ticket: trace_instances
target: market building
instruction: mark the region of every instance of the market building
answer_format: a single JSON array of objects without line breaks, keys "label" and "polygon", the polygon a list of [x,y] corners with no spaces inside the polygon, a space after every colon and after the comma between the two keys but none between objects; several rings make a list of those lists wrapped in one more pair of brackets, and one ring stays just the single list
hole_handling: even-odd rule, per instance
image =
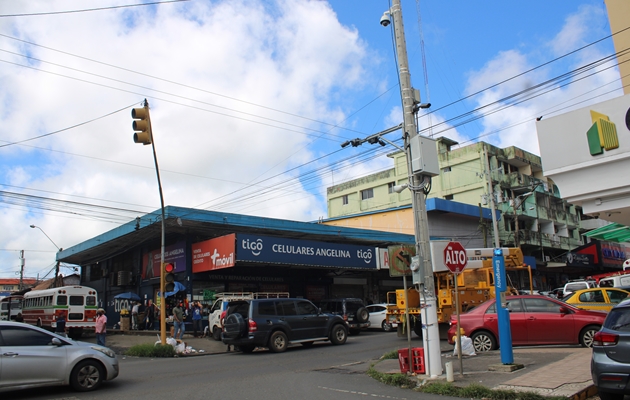
[{"label": "market building", "polygon": [[[293,297],[303,297],[315,301],[328,297],[355,297],[376,302],[385,299],[386,292],[398,288],[402,282],[389,276],[386,250],[389,245],[414,244],[414,235],[324,225],[319,223],[300,222],[167,206],[165,210],[165,262],[175,266],[176,286],[172,297],[209,304],[214,293],[227,292],[288,292]],[[117,323],[120,310],[130,306],[128,300],[114,298],[119,294],[130,292],[138,294],[143,302],[151,299],[159,303],[161,247],[161,209],[58,253],[56,260],[81,266],[81,284],[97,289],[100,305],[107,310],[110,325]]]}]

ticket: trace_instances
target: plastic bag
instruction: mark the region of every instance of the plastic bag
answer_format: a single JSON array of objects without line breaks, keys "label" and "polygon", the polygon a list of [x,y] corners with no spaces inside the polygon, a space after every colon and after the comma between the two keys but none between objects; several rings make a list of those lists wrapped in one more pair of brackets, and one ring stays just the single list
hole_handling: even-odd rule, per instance
[{"label": "plastic bag", "polygon": [[184,353],[186,349],[186,346],[184,342],[180,342],[174,346],[176,353],[179,354]]},{"label": "plastic bag", "polygon": [[[476,354],[472,341],[472,339],[464,335],[460,336],[461,340],[462,350],[462,355],[467,356],[472,356],[476,355]],[[458,346],[456,338],[454,336],[455,345],[453,355],[456,356],[458,355]]]}]

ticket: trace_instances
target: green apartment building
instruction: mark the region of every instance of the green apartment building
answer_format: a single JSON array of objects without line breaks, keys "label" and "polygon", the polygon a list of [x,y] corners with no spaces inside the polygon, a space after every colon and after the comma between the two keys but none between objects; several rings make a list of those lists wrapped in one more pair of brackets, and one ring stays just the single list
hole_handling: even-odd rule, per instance
[{"label": "green apartment building", "polygon": [[[516,147],[499,148],[483,142],[455,148],[458,143],[442,136],[437,141],[440,175],[432,178],[431,190],[427,198],[438,198],[485,208],[490,207],[488,195],[488,179],[490,179],[500,214],[498,225],[501,247],[521,247],[525,256],[534,256],[538,266],[564,265],[562,258],[568,251],[582,245],[580,233],[580,210],[563,200],[556,185],[544,177],[540,157]],[[407,190],[397,194],[393,187],[408,182],[406,158],[402,150],[387,155],[393,159],[393,168],[336,185],[327,188],[328,218],[336,219],[389,210],[395,210],[411,205],[411,192]],[[479,232],[488,247],[493,247],[492,227],[482,223]],[[490,169],[486,170],[486,156]]]}]

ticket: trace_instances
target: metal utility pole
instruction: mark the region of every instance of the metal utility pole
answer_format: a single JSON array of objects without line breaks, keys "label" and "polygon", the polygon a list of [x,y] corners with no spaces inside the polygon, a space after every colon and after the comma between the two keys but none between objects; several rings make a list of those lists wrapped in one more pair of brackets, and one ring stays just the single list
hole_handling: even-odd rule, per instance
[{"label": "metal utility pole", "polygon": [[[438,322],[437,321],[437,302],[434,284],[433,269],[429,241],[429,231],[425,200],[424,187],[425,176],[413,173],[410,140],[417,135],[417,128],[415,116],[420,99],[416,97],[411,82],[400,0],[392,0],[392,8],[388,11],[393,20],[399,75],[400,87],[403,109],[403,133],[410,183],[409,188],[412,192],[412,205],[414,221],[416,253],[419,257],[421,273],[424,281],[421,280],[420,284],[425,300],[425,315],[423,341],[425,353],[427,376],[438,376],[442,374],[442,369]],[[382,19],[380,24],[389,25]],[[413,356],[410,354],[410,365]]]},{"label": "metal utility pole", "polygon": [[131,113],[133,120],[132,127],[135,132],[133,137],[135,143],[140,143],[144,145],[152,145],[154,161],[158,184],[159,193],[161,205],[161,250],[160,273],[160,340],[162,345],[166,345],[166,309],[164,257],[165,259],[165,215],[164,200],[154,139],[152,135],[152,128],[150,120],[149,105],[145,98],[143,108],[134,108]]}]

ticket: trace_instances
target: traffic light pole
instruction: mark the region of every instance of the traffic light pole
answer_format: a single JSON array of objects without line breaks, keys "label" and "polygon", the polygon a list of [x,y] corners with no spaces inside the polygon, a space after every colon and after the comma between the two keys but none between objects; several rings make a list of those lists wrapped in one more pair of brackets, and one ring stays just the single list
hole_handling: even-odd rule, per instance
[{"label": "traffic light pole", "polygon": [[160,338],[162,346],[166,344],[166,307],[165,284],[164,258],[165,246],[165,214],[163,194],[160,176],[158,163],[150,119],[148,100],[144,99],[144,108],[133,108],[131,117],[140,121],[134,121],[133,126],[134,131],[141,131],[134,134],[134,143],[151,144],[152,148],[157,178],[161,205],[161,250],[160,273]]}]

